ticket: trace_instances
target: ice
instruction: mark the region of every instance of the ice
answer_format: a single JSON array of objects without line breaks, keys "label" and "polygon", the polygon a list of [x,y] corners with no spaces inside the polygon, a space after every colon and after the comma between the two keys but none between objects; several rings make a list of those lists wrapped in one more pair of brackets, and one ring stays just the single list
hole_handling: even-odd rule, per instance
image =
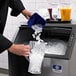
[{"label": "ice", "polygon": [[30,64],[28,69],[28,73],[29,72],[33,74],[41,74],[41,67],[44,56],[40,54],[36,53],[32,53],[31,55],[30,53],[30,59],[29,57],[30,61]]},{"label": "ice", "polygon": [[36,41],[31,41],[32,47],[31,52],[29,56],[29,65],[28,72],[32,73],[33,74],[41,74],[41,66],[44,58],[45,52],[46,46],[45,48],[46,44],[47,43],[41,42],[40,43]]},{"label": "ice", "polygon": [[65,54],[67,47],[67,43],[62,40],[54,39],[50,41],[46,47],[46,49],[45,53],[48,54],[52,54],[61,55],[65,55]]},{"label": "ice", "polygon": [[33,74],[41,74],[41,68],[42,62],[44,58],[45,51],[45,47],[46,43],[44,43],[44,42],[40,37],[42,30],[42,26],[40,25],[35,25],[31,27],[33,28],[32,29],[35,31],[32,35],[35,40],[36,38],[36,41],[30,41],[30,45],[32,49],[31,48],[31,52],[29,56],[29,65],[28,72],[32,73]]},{"label": "ice", "polygon": [[42,32],[42,26],[38,24],[37,25],[33,25],[32,28],[35,32],[35,34]]},{"label": "ice", "polygon": [[42,42],[34,42],[33,48],[31,50],[32,53],[44,53],[46,48],[46,43]]},{"label": "ice", "polygon": [[31,49],[31,52],[34,52],[36,49],[36,53],[43,52],[45,52],[47,54],[51,54],[64,55],[66,51],[67,47],[67,42],[66,42],[62,40],[54,39],[52,39],[48,42],[42,42],[34,41],[30,41],[30,45],[31,45],[33,49]]},{"label": "ice", "polygon": [[42,26],[40,25],[35,25],[33,26],[32,27],[32,28],[35,32],[32,34],[33,38],[37,40],[38,41],[39,41],[43,42],[42,38],[41,40],[40,37],[42,30]]},{"label": "ice", "polygon": [[52,40],[46,43],[46,42],[30,41],[30,45],[32,46],[31,52],[29,58],[29,65],[28,72],[32,73],[33,74],[41,74],[41,67],[44,57],[45,54],[50,54],[63,55],[65,54],[67,47],[67,43],[62,40],[54,39],[50,39]]}]

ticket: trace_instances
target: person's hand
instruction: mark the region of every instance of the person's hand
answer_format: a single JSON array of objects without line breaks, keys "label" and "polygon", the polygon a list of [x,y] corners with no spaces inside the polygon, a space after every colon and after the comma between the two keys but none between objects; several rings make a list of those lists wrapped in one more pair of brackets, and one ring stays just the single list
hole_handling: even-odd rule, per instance
[{"label": "person's hand", "polygon": [[25,9],[23,11],[22,9],[22,13],[28,20],[33,14],[33,13]]},{"label": "person's hand", "polygon": [[25,56],[25,57],[29,56],[30,52],[30,46],[29,45],[19,44],[13,44],[9,49],[8,47],[9,52],[10,52],[17,55],[21,56]]}]

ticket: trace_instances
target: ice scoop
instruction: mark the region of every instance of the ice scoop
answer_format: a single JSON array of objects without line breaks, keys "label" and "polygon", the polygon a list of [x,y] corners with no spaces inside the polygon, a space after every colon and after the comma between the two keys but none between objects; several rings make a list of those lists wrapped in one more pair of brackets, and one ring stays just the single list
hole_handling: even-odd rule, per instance
[{"label": "ice scoop", "polygon": [[34,13],[30,18],[27,23],[28,25],[28,26],[32,27],[34,25],[41,25],[43,28],[45,25],[46,21],[44,20],[45,19],[41,17],[38,13]]}]

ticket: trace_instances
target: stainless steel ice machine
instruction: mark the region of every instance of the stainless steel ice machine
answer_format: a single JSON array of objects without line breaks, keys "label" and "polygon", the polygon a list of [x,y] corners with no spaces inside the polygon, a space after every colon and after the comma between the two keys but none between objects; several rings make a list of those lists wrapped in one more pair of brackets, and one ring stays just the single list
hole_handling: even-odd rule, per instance
[{"label": "stainless steel ice machine", "polygon": [[[25,57],[18,56],[13,54],[9,52],[8,54],[9,62],[9,76],[75,76],[76,74],[76,67],[73,66],[76,64],[75,56],[76,57],[75,45],[76,33],[76,24],[74,23],[52,23],[54,24],[48,23],[43,30],[41,35],[41,39],[42,39],[47,42],[54,38],[57,39],[63,40],[63,41],[67,42],[67,48],[65,54],[65,55],[48,54],[46,54],[42,65],[42,73],[40,75],[36,75],[28,73],[28,69],[29,63],[25,58]],[[36,39],[33,39],[32,34],[34,31],[26,25],[21,25],[19,29],[18,33],[14,41],[14,43],[15,43],[19,44],[17,43],[29,44],[29,41],[32,40],[32,41]]]}]

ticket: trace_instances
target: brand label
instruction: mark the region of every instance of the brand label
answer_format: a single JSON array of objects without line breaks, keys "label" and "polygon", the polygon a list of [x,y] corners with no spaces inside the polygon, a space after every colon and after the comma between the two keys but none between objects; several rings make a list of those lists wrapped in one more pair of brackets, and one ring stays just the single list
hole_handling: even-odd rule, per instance
[{"label": "brand label", "polygon": [[62,73],[62,66],[60,65],[53,65],[52,67],[52,71],[58,73]]}]

